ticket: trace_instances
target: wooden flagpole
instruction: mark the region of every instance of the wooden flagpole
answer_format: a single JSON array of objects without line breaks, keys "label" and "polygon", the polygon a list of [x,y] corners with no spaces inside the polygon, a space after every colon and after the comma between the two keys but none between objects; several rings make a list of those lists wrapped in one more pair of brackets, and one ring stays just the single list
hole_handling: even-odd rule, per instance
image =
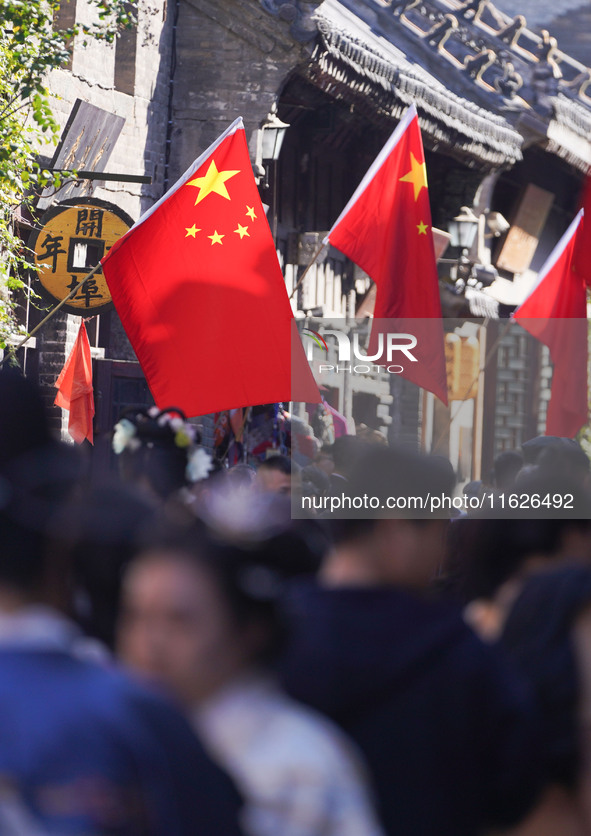
[{"label": "wooden flagpole", "polygon": [[[67,302],[75,296],[78,291],[84,284],[88,280],[101,268],[100,261],[72,290],[69,294],[56,305],[39,324],[19,342],[14,348],[14,352],[18,351],[64,306]],[[0,369],[8,358],[8,355],[6,355],[0,362]]]}]

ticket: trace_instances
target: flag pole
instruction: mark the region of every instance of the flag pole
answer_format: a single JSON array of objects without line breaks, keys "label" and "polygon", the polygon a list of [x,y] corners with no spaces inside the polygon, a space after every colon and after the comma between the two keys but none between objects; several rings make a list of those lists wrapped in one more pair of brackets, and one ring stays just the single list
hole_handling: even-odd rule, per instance
[{"label": "flag pole", "polygon": [[328,245],[323,241],[320,247],[317,249],[308,265],[306,267],[301,276],[298,280],[289,297],[290,301],[298,289],[301,285],[309,270],[314,265],[321,254],[323,249]]},{"label": "flag pole", "polygon": [[[24,337],[14,348],[15,353],[23,347],[70,299],[72,299],[85,282],[91,278],[101,267],[100,261],[89,273],[85,275],[79,283],[74,287],[70,293],[55,306],[33,330]],[[0,369],[8,358],[7,354],[0,362]]]}]

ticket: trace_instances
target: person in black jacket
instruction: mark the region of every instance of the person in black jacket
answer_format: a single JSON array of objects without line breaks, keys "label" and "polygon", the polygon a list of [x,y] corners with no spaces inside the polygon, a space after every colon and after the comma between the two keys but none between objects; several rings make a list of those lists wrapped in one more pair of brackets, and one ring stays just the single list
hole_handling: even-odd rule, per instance
[{"label": "person in black jacket", "polygon": [[[380,507],[379,516],[333,520],[335,543],[317,580],[293,589],[288,604],[293,630],[291,645],[283,660],[282,679],[290,694],[322,711],[343,727],[359,746],[369,767],[384,828],[393,836],[473,836],[485,828],[507,826],[522,818],[534,803],[543,780],[537,749],[536,713],[526,686],[493,649],[485,646],[465,624],[453,605],[428,599],[427,588],[441,560],[447,521],[417,513],[415,519],[388,516]],[[391,499],[445,494],[449,489],[449,471],[438,462],[397,449],[368,451],[351,476],[351,495],[377,497],[383,507]]]}]

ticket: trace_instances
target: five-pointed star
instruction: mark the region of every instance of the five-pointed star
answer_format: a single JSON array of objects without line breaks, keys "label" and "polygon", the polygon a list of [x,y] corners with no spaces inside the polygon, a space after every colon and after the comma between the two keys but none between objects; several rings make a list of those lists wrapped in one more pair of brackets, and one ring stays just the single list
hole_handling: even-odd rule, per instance
[{"label": "five-pointed star", "polygon": [[414,188],[414,199],[417,200],[422,188],[427,188],[426,166],[424,162],[420,163],[411,151],[411,170],[406,174],[400,178],[400,182],[411,182]]},{"label": "five-pointed star", "polygon": [[215,161],[212,160],[205,176],[197,178],[188,182],[187,185],[194,186],[200,189],[195,205],[199,204],[202,200],[210,194],[215,193],[229,200],[231,200],[224,182],[239,173],[239,170],[225,171],[218,171]]},{"label": "five-pointed star", "polygon": [[240,237],[241,241],[244,236],[250,237],[248,230],[248,227],[244,226],[243,226],[238,223],[238,227],[234,232],[240,235]]},{"label": "five-pointed star", "polygon": [[217,243],[222,244],[222,240],[225,236],[224,234],[220,234],[215,230],[213,235],[207,236],[207,237],[211,239],[213,245]]},{"label": "five-pointed star", "polygon": [[419,234],[422,234],[427,235],[427,233],[428,225],[424,224],[421,220],[417,226],[417,227]]},{"label": "five-pointed star", "polygon": [[249,207],[247,204],[247,208],[246,215],[248,216],[254,221],[257,217],[254,210],[254,207]]},{"label": "five-pointed star", "polygon": [[186,237],[192,236],[194,239],[197,232],[202,231],[196,227],[195,223],[191,228],[186,228]]}]

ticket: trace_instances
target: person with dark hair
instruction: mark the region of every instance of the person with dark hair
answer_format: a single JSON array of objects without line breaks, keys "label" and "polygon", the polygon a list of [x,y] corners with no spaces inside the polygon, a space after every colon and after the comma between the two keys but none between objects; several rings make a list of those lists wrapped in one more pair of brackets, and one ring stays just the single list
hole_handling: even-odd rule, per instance
[{"label": "person with dark hair", "polygon": [[155,510],[153,502],[140,490],[131,485],[123,484],[118,480],[111,480],[81,487],[70,500],[62,504],[50,523],[49,529],[54,543],[54,553],[59,553],[72,568],[73,601],[72,614],[86,635],[95,639],[111,650],[114,646],[115,628],[119,606],[122,572],[135,552],[136,542],[143,528],[152,522]]},{"label": "person with dark hair", "polygon": [[[249,531],[220,533],[195,521],[184,530],[165,531],[153,536],[126,573],[119,645],[121,656],[131,667],[167,685],[185,705],[210,752],[235,780],[246,798],[245,828],[249,836],[376,836],[381,833],[375,819],[359,765],[345,738],[327,722],[284,696],[273,682],[272,667],[286,635],[277,601],[286,578],[311,565],[305,541],[292,532],[272,532],[276,523],[259,518],[264,497],[255,500],[245,516]],[[230,527],[240,514],[231,503],[220,519]]]},{"label": "person with dark hair", "polygon": [[209,760],[185,720],[166,701],[113,668],[89,659],[84,637],[68,617],[74,570],[45,532],[58,507],[51,495],[51,478],[60,483],[57,457],[41,491],[33,492],[37,468],[26,466],[20,458],[20,482],[0,480],[0,731],[0,833],[55,834],[61,836],[110,833],[125,836],[192,836],[199,834],[239,836],[238,816],[241,800],[230,780]]},{"label": "person with dark hair", "polygon": [[522,455],[516,451],[509,450],[503,452],[496,456],[493,466],[493,484],[496,489],[502,491],[510,489],[514,485],[517,475],[523,466],[524,460]]},{"label": "person with dark hair", "polygon": [[255,487],[260,491],[277,493],[290,495],[295,479],[299,477],[300,467],[287,456],[281,455],[275,455],[267,458],[259,464],[255,481]]},{"label": "person with dark hair", "polygon": [[337,438],[333,444],[331,450],[334,467],[332,471],[329,475],[330,481],[328,495],[333,496],[337,496],[343,493],[348,493],[348,480],[351,472],[359,460],[367,449],[369,445],[356,436],[350,435],[345,435]]},{"label": "person with dark hair", "polygon": [[469,603],[466,609],[466,618],[486,641],[497,643],[531,684],[541,711],[540,739],[548,772],[549,783],[538,805],[526,820],[511,833],[515,836],[553,836],[557,833],[586,834],[591,824],[591,751],[589,729],[591,710],[591,519],[515,519],[506,520],[477,519],[463,521],[464,530],[462,548],[467,564],[464,581],[464,594]]},{"label": "person with dark hair", "polygon": [[335,545],[321,569],[319,582],[298,584],[287,599],[293,634],[282,664],[282,681],[291,695],[328,715],[350,734],[366,758],[377,796],[378,810],[386,832],[395,836],[468,836],[516,822],[533,804],[542,779],[537,770],[535,713],[525,684],[507,668],[499,654],[482,643],[464,623],[459,608],[430,598],[429,585],[443,557],[443,541],[449,522],[427,511],[409,514],[410,500],[446,495],[451,489],[450,469],[441,462],[405,450],[379,448],[367,452],[350,474],[350,496],[377,498],[375,510],[362,510],[354,517],[334,519]]},{"label": "person with dark hair", "polygon": [[48,423],[43,402],[38,389],[16,369],[1,367],[0,372],[0,472],[12,460],[17,459],[31,450],[45,448],[51,441]]}]

